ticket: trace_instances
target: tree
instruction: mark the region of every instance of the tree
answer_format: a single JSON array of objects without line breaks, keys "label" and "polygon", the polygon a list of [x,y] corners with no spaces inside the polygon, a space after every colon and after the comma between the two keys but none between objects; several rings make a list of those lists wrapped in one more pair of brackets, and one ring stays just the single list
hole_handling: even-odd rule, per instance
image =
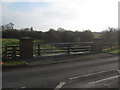
[{"label": "tree", "polygon": [[84,42],[88,42],[92,41],[94,37],[93,33],[89,30],[87,30],[83,31],[80,35],[80,41]]},{"label": "tree", "polygon": [[67,31],[63,28],[58,27],[60,28],[57,29],[57,31],[62,32]]},{"label": "tree", "polygon": [[2,30],[13,30],[14,28],[14,24],[13,23],[9,23],[7,24],[2,26]]},{"label": "tree", "polygon": [[47,41],[52,43],[57,42],[59,41],[59,37],[58,32],[51,28],[50,30],[49,28],[49,30],[46,34]]},{"label": "tree", "polygon": [[110,28],[110,27],[106,30],[102,31],[101,37],[104,41],[109,42],[118,42],[118,36],[119,30],[114,28]]}]

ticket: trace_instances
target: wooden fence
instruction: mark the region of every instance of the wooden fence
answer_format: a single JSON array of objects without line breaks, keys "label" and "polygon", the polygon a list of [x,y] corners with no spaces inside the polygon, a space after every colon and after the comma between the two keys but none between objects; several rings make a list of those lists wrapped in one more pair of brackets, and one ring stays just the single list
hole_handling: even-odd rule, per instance
[{"label": "wooden fence", "polygon": [[[91,53],[92,51],[92,44],[93,44],[92,42],[76,43],[71,42],[69,43],[46,43],[42,44],[44,43],[39,44],[35,44],[33,47],[33,56],[39,56],[48,55],[63,54],[67,54],[82,53]],[[18,45],[6,45],[2,47],[2,57],[4,60],[15,59],[20,58],[20,46]]]},{"label": "wooden fence", "polygon": [[39,44],[34,45],[34,55],[38,56],[42,55],[40,56],[45,55],[49,55],[47,54],[51,55],[50,54],[52,55],[59,54],[70,54],[85,53],[89,53],[93,52],[93,47],[91,46],[95,43],[91,42],[85,42],[77,43],[79,42],[75,43],[77,42],[72,42],[68,43],[53,43]]},{"label": "wooden fence", "polygon": [[2,58],[3,60],[14,59],[20,58],[20,54],[19,45],[6,45],[2,47]]},{"label": "wooden fence", "polygon": [[[81,43],[75,42],[71,42],[67,43],[44,43],[34,44],[33,47],[33,56],[40,56],[49,55],[53,55],[68,54],[77,54],[88,53],[92,53],[96,52],[96,47],[94,42],[79,42]],[[14,59],[14,60],[18,58],[21,58],[20,51],[20,45],[6,45],[2,47],[2,56],[3,60],[5,60]],[[112,50],[116,49],[118,45],[116,44],[118,43],[114,43],[106,42],[103,45],[103,50],[107,49]]]}]

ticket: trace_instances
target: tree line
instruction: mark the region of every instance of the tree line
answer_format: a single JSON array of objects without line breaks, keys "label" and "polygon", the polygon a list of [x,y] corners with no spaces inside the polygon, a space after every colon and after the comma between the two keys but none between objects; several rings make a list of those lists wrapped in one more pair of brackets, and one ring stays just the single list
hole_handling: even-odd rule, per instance
[{"label": "tree line", "polygon": [[59,28],[56,30],[52,28],[45,32],[39,31],[34,30],[33,27],[27,28],[23,28],[19,29],[19,30],[14,28],[14,24],[13,23],[9,23],[5,25],[3,25],[1,26],[2,30],[2,38],[13,38],[18,39],[24,37],[30,37],[34,39],[43,40],[45,42],[55,43],[56,42],[90,42],[94,40],[95,38],[102,39],[107,42],[118,42],[118,39],[120,36],[117,35],[120,33],[120,30],[115,28],[110,28],[110,27],[106,30],[104,30],[100,32],[92,32],[91,30],[75,31],[70,30],[66,30],[63,28]]}]

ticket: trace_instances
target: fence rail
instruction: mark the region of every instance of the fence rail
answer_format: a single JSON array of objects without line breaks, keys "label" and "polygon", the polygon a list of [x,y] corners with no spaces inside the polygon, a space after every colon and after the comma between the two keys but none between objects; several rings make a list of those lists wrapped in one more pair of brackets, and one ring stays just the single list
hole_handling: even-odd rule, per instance
[{"label": "fence rail", "polygon": [[13,45],[6,45],[2,47],[2,58],[5,60],[12,59],[16,59],[18,57],[19,59],[20,55],[20,52],[18,44],[17,46]]}]

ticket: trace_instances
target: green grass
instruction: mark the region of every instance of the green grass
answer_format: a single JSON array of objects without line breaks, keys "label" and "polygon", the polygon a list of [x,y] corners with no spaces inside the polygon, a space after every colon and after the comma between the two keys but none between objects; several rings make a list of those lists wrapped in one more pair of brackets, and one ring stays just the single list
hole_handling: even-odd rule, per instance
[{"label": "green grass", "polygon": [[20,60],[22,61],[13,61],[15,60],[11,61],[3,62],[2,66],[5,67],[10,67],[23,66],[27,65],[29,64],[25,61]]},{"label": "green grass", "polygon": [[[0,39],[0,44],[5,45],[18,45],[19,43],[19,39],[13,39],[4,38]],[[34,40],[33,43],[36,44],[43,43],[45,41],[43,40]]]},{"label": "green grass", "polygon": [[34,40],[33,43],[36,44],[43,43],[45,41],[43,40]]},{"label": "green grass", "polygon": [[109,53],[113,54],[117,54],[120,53],[120,49],[118,50],[110,51]]},{"label": "green grass", "polygon": [[6,45],[18,45],[19,43],[19,39],[2,39],[1,41],[3,42],[1,42],[3,46]]}]

